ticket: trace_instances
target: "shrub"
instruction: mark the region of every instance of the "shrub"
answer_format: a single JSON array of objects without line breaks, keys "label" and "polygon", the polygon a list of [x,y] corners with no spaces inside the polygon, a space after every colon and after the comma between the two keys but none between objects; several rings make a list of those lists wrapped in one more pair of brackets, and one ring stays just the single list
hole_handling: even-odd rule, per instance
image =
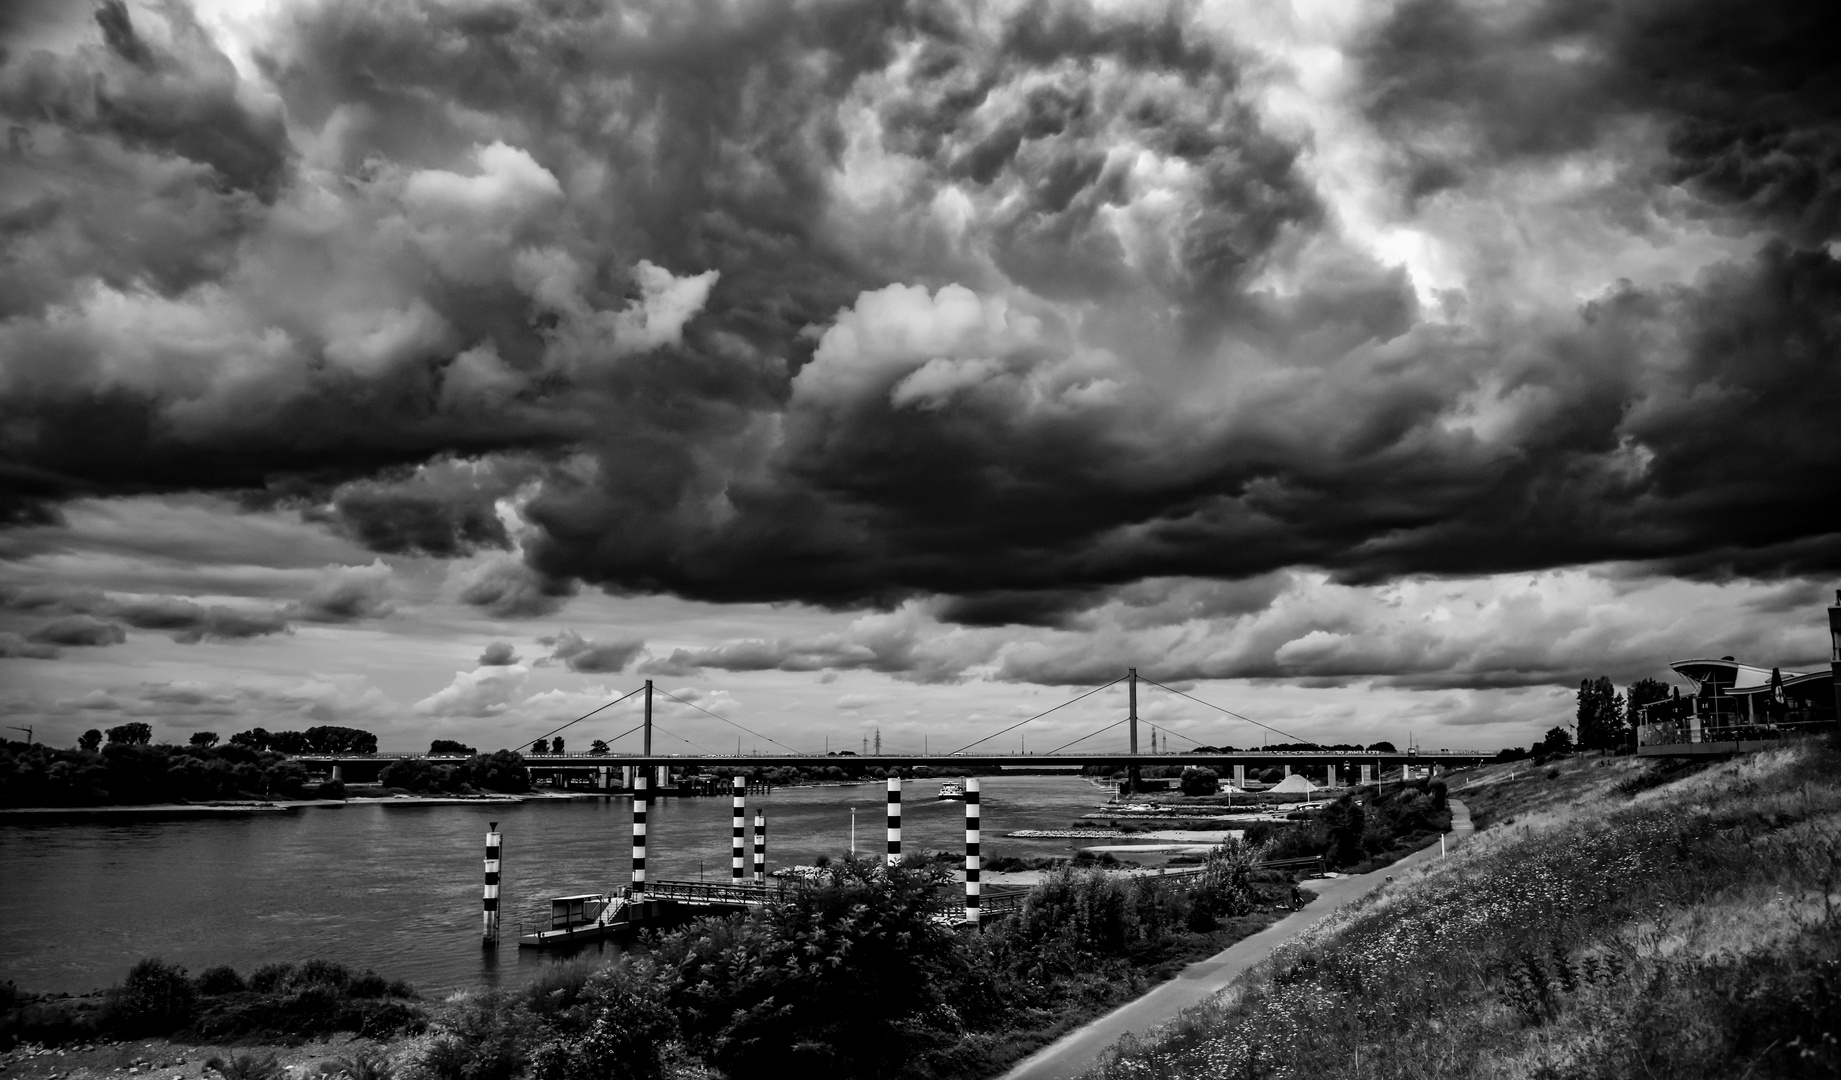
[{"label": "shrub", "polygon": [[530,1075],[537,1080],[655,1080],[662,1075],[662,1050],[676,1033],[677,1023],[665,1001],[663,985],[650,963],[639,962],[596,971],[582,986],[577,1009],[579,1033],[567,1032],[543,1042],[532,1054]]},{"label": "shrub", "polygon": [[289,980],[294,970],[294,965],[287,963],[275,963],[258,968],[248,979],[248,989],[256,993],[272,993],[280,989],[283,984]]},{"label": "shrub", "polygon": [[221,965],[206,969],[196,978],[195,987],[199,995],[218,995],[241,992],[247,989],[245,981],[232,967]]},{"label": "shrub", "polygon": [[259,1057],[253,1054],[233,1054],[227,1059],[214,1056],[205,1061],[205,1068],[216,1071],[227,1080],[278,1080],[284,1071],[275,1054]]},{"label": "shrub", "polygon": [[323,1075],[346,1078],[350,1080],[393,1080],[394,1070],[386,1056],[373,1048],[365,1048],[323,1063],[321,1070]]},{"label": "shrub", "polygon": [[135,963],[121,985],[110,991],[103,1008],[102,1027],[128,1035],[166,1034],[187,1026],[191,1022],[195,997],[194,988],[183,967],[167,964],[157,958],[147,958]]},{"label": "shrub", "polygon": [[510,1080],[524,1072],[529,1062],[524,1034],[534,1020],[516,997],[496,992],[466,995],[451,1003],[454,1007],[421,1057],[420,1066],[432,1080]]}]

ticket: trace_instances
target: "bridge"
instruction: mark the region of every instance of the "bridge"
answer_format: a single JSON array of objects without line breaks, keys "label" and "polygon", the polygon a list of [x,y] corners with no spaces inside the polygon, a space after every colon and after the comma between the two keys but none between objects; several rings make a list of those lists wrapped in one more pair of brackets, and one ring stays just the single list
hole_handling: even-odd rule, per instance
[{"label": "bridge", "polygon": [[[1133,667],[1124,675],[1022,721],[1007,726],[947,754],[900,752],[870,754],[801,752],[663,690],[657,692],[783,750],[776,753],[654,753],[654,686],[653,680],[525,744],[533,747],[621,702],[643,694],[643,721],[606,742],[640,734],[641,747],[621,752],[522,753],[527,767],[536,770],[678,770],[683,772],[768,767],[848,766],[853,771],[910,767],[1036,769],[1097,766],[1127,769],[1133,791],[1144,766],[1197,765],[1235,767],[1237,779],[1247,767],[1320,767],[1332,771],[1340,764],[1360,769],[1364,782],[1387,768],[1442,766],[1449,768],[1483,763],[1494,755],[1479,751],[1431,751],[1279,750],[1225,750],[1203,745],[1178,753],[1142,753],[1139,746],[1138,683],[1146,682],[1297,742],[1305,742],[1269,725],[1144,678]],[[1121,682],[1128,683],[1128,715],[1045,753],[997,753],[974,748]],[[301,754],[295,759],[339,768],[379,766],[392,760],[411,759],[458,763],[467,755],[373,754]],[[1069,751],[1071,747],[1105,731],[1126,726],[1127,745],[1122,749]],[[1152,728],[1187,739],[1196,740],[1165,728]]]}]

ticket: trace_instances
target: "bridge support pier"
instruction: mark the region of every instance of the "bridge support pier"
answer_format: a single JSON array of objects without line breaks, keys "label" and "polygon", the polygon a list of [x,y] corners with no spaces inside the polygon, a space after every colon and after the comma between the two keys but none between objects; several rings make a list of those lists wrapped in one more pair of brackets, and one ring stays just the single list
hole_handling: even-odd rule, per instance
[{"label": "bridge support pier", "polygon": [[502,837],[498,831],[496,822],[489,822],[484,859],[484,883],[482,896],[483,922],[482,947],[490,949],[497,948],[500,928],[499,893],[501,866]]},{"label": "bridge support pier", "polygon": [[980,825],[980,787],[978,777],[967,777],[964,781],[966,824],[965,879],[965,922],[976,930],[980,927],[981,882]]},{"label": "bridge support pier", "polygon": [[1372,763],[1362,763],[1360,766],[1360,783],[1363,785],[1368,785],[1373,783],[1374,766]]},{"label": "bridge support pier", "polygon": [[1233,764],[1233,785],[1243,791],[1246,790],[1246,766],[1242,763]]},{"label": "bridge support pier", "polygon": [[886,781],[887,798],[886,847],[885,859],[887,866],[893,868],[901,863],[901,778],[897,775],[890,775]]}]

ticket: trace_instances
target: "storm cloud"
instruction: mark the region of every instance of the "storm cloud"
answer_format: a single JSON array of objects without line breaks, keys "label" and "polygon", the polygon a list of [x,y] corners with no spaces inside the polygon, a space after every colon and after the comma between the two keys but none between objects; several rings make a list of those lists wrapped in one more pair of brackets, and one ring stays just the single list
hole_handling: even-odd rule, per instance
[{"label": "storm cloud", "polygon": [[[1692,577],[1797,577],[1841,570],[1841,531],[1827,505],[1841,451],[1840,84],[1826,55],[1834,18],[1818,5],[1776,2],[1485,5],[1417,0],[1336,20],[1337,77],[1308,68],[1301,33],[1186,5],[864,3],[457,8],[408,1],[302,0],[233,50],[183,5],[106,4],[39,40],[21,28],[0,61],[0,107],[13,131],[0,216],[10,252],[0,267],[0,509],[10,523],[49,522],[68,499],[207,489],[287,508],[379,553],[484,559],[454,585],[461,600],[498,619],[552,615],[582,582],[613,592],[902,610],[917,599],[951,623],[1069,628],[1146,579],[1248,580],[1303,566],[1349,584],[1625,562]],[[859,668],[957,677],[969,660],[916,661],[909,639],[853,631],[830,640],[754,640],[652,657],[656,671]],[[287,617],[336,623],[390,612],[388,568],[342,569]],[[242,637],[283,628],[175,601],[108,618],[200,637]],[[1389,663],[1323,636],[1235,671],[1350,673]],[[640,656],[639,641],[588,642],[565,634],[547,642],[571,671],[620,671]]]}]

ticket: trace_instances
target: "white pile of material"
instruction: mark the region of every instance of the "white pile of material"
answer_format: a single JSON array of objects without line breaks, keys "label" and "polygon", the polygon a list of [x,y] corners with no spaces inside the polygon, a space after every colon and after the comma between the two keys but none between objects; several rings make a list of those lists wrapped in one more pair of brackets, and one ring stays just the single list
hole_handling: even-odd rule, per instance
[{"label": "white pile of material", "polygon": [[1269,793],[1308,793],[1318,790],[1318,786],[1313,784],[1301,774],[1294,774],[1287,777],[1280,783],[1268,789]]}]

